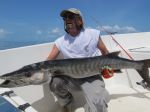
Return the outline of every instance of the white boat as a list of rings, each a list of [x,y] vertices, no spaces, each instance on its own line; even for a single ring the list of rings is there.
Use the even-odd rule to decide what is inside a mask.
[[[142,79],[138,73],[134,70],[133,69],[131,70],[127,69],[125,70],[121,70],[124,72],[115,74],[112,78],[108,79],[104,79],[106,85],[106,89],[109,91],[111,100],[108,104],[108,112],[150,112],[150,91],[149,91],[141,86],[136,84],[136,82],[140,82]],[[54,97],[53,96],[49,89],[48,83],[44,83],[46,84],[38,85],[33,85],[15,88],[0,88],[0,94],[8,101],[13,105],[16,107],[23,106],[25,112],[63,112],[62,109],[58,103],[56,98]],[[42,61],[46,59],[53,45],[53,43],[47,43],[43,44],[29,46],[10,49],[0,51],[0,75],[6,73],[13,71],[25,65],[31,64],[37,62]],[[146,59],[150,59],[150,32],[141,32],[143,33],[122,34],[118,34],[114,35],[114,37],[133,58],[133,59],[137,60]],[[109,35],[104,35],[106,36],[102,36],[102,38],[106,45],[110,52],[111,51],[121,51],[120,56],[127,58],[129,58],[126,54],[112,39]],[[82,94],[79,92],[77,92],[73,94],[75,98],[75,100],[79,100],[78,104],[72,104],[72,109],[76,108],[75,112],[84,112],[83,106],[79,106],[80,104],[83,105],[85,101],[81,101]],[[11,95],[13,93],[10,93],[10,95],[3,94],[4,93],[5,93],[12,90],[17,95]],[[31,105],[26,105],[24,104],[28,103]],[[61,54],[60,57],[58,58],[61,58]]]

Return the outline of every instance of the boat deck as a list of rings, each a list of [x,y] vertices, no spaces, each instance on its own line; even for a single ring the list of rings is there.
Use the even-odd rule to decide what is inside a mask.
[[[115,74],[112,78],[105,80],[106,88],[109,91],[111,100],[108,104],[108,112],[150,112],[150,91],[149,91],[138,85],[135,83],[141,81],[142,79],[138,73],[134,70],[123,70],[123,72],[118,74]],[[0,52],[0,75],[16,70],[22,66],[45,60],[47,57],[53,45],[53,43],[49,43],[45,44],[37,45],[25,47],[6,50]],[[17,103],[18,102],[23,103],[27,102],[32,105],[34,111],[34,109],[38,112],[63,112],[62,110],[56,101],[49,89],[48,84],[44,84],[42,85],[34,85],[16,88],[12,88],[9,90],[13,90],[18,96],[24,100],[24,102],[21,101],[16,98]],[[116,39],[124,48],[130,50],[128,51],[135,60],[139,60],[148,59],[150,58],[150,44],[149,46],[150,40],[150,32],[147,32],[143,33],[128,34],[120,35],[115,35]],[[106,44],[109,51],[116,51],[120,50],[112,41],[110,37],[105,36],[103,39]],[[81,96],[75,93],[76,99],[79,103],[83,103],[80,99]],[[84,108],[78,108],[73,112],[84,112]],[[120,56],[128,58],[123,52],[120,55]],[[3,88],[0,88],[0,94],[2,90],[3,92]]]
[[[127,87],[123,87],[122,86],[118,87],[112,87],[108,90],[112,91],[110,92],[111,96],[110,94],[111,99],[109,103],[108,102],[109,109],[108,107],[108,112],[150,112],[150,91],[148,91],[141,89],[136,89]]]

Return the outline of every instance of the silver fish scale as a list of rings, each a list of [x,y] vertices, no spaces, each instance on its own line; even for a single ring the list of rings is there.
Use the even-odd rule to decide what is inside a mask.
[[[76,70],[77,70],[75,74],[76,74],[80,76],[84,74],[86,72],[86,68],[85,67],[83,67],[87,65],[83,63],[79,63],[81,64],[76,65]]]
[[[82,77],[85,75],[86,78],[88,72],[89,76],[90,74],[91,73],[93,72],[91,71],[95,71],[97,69],[98,72],[98,66],[96,65],[98,65],[97,61],[95,62],[90,61],[92,60],[88,60],[86,63],[81,61],[82,62],[76,63],[71,63],[67,65],[61,67],[61,70],[65,72],[63,73],[66,74],[73,76],[71,77],[77,77],[75,78]],[[94,75],[92,74],[90,75]]]
[[[98,62],[101,62],[101,65],[100,63],[101,67],[108,65],[108,63],[109,59],[103,59]]]
[[[81,63],[80,66],[81,69],[80,72],[81,75],[85,73],[87,70],[87,64],[85,64]]]
[[[91,71],[97,71],[97,67],[96,66],[98,62],[99,61],[95,61],[94,59],[93,63],[91,60],[91,64],[88,65],[92,65],[90,67]]]
[[[84,73],[85,69],[84,68],[84,64],[82,63],[78,65],[77,68],[77,74],[81,74]]]
[[[79,74],[83,76],[86,75],[84,74],[91,73],[91,69],[92,63],[85,62],[87,63],[84,64],[82,63],[83,68],[82,66],[81,70],[82,68],[82,73]]]
[[[64,71],[64,74],[70,75],[78,73],[77,72],[76,64],[70,63],[69,65],[65,65],[62,70]]]
[[[78,74],[77,67],[76,63],[75,65],[73,64],[72,63],[70,67],[71,67],[70,75],[77,74]]]
[[[71,73],[72,69],[71,70],[71,66],[66,66],[64,70],[66,70],[66,73]]]

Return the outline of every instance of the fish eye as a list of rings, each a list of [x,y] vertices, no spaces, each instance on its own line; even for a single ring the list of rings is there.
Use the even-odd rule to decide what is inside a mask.
[[[25,72],[25,76],[27,77],[31,77],[32,73],[31,75],[31,72]]]

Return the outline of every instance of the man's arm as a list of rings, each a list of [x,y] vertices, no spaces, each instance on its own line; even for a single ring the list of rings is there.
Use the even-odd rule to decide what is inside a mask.
[[[109,52],[102,40],[100,36],[99,38],[98,45],[97,46],[100,51],[101,51],[102,55],[105,55],[109,53]]]
[[[59,50],[55,44],[54,45],[48,57],[47,56],[47,60],[51,60],[56,59],[60,51]]]
[[[102,76],[106,79],[111,78],[114,74],[114,70],[111,68],[112,67],[107,65],[101,68],[101,72]],[[98,48],[101,52],[103,56],[104,55],[105,55],[109,53],[109,52],[102,40],[101,37],[99,37]]]

